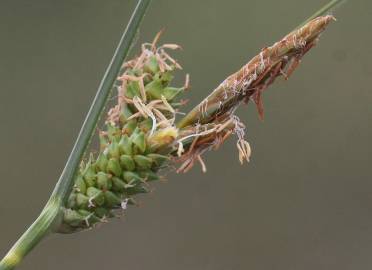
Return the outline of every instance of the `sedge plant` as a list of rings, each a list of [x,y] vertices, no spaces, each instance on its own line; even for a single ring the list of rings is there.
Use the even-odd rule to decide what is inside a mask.
[[[24,257],[42,238],[51,233],[72,233],[92,228],[122,213],[128,206],[136,204],[136,194],[149,192],[151,181],[159,180],[161,172],[176,164],[179,172],[186,172],[196,163],[200,163],[204,172],[206,167],[202,157],[206,151],[217,148],[232,135],[236,135],[238,152],[240,162],[249,161],[252,149],[244,137],[244,125],[234,113],[239,104],[251,102],[255,104],[260,118],[264,115],[262,97],[264,90],[272,84],[277,77],[289,78],[307,52],[316,45],[321,34],[334,18],[330,15],[323,15],[342,1],[333,0],[300,26],[271,46],[263,49],[242,68],[228,77],[192,110],[179,120],[178,115],[184,104],[183,94],[189,87],[189,78],[187,74],[183,85],[175,86],[172,82],[177,69],[181,69],[181,65],[171,56],[171,51],[181,48],[175,44],[158,45],[161,32],[157,34],[151,43],[142,44],[140,53],[133,59],[124,62],[140,23],[151,0],[140,0],[137,5],[110,64],[102,80],[95,98],[86,118],[65,168],[48,202],[38,218],[20,238],[0,263],[0,270],[12,269],[20,263]],[[108,110],[103,127],[99,129],[99,147],[97,155],[86,151],[108,99],[112,91],[117,91],[117,102]]]

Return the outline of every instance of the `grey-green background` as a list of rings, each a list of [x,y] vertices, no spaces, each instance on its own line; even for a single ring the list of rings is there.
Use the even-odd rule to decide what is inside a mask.
[[[141,198],[142,207],[131,207],[124,218],[113,221],[95,230],[72,235],[55,235],[42,242],[26,259],[19,269],[177,269],[214,270],[237,269],[312,269],[370,269],[372,265],[372,184],[371,158],[372,118],[372,45],[372,1],[353,0],[336,10],[337,23],[332,24],[317,47],[305,57],[300,67],[288,82],[278,81],[264,95],[266,110],[265,121],[260,123],[253,105],[240,109],[239,114],[247,126],[247,136],[253,149],[252,161],[240,167],[233,139],[216,152],[206,155],[208,174],[203,174],[198,166],[186,175],[168,174],[168,183],[155,185],[155,192]],[[46,201],[63,167],[113,50],[135,4],[134,0],[64,0],[0,0],[0,7],[0,150],[0,220],[0,255],[4,254],[16,239],[35,218]],[[185,50],[176,53],[176,57],[191,75],[192,91],[187,93],[193,106],[228,75],[238,69],[263,47],[272,44],[324,4],[327,0],[286,0],[176,1],[154,0],[144,21],[134,53],[141,42],[151,40],[156,32],[165,26],[166,31],[162,41],[180,43]]]

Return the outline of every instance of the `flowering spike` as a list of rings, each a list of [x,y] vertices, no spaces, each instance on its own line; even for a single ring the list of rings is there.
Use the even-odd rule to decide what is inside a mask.
[[[262,92],[279,76],[290,77],[304,54],[316,44],[320,34],[333,18],[331,15],[313,19],[301,28],[294,31],[272,46],[264,49],[241,69],[227,78],[205,99],[175,126],[175,121],[179,106],[184,105],[185,101],[176,99],[189,87],[189,75],[186,76],[185,86],[178,88],[171,85],[175,69],[181,69],[180,64],[167,53],[167,49],[179,49],[178,45],[168,44],[155,48],[161,32],[157,35],[152,43],[143,44],[141,55],[124,64],[122,73],[117,79],[118,96],[116,105],[108,111],[105,130],[99,132],[100,150],[96,158],[91,155],[76,175],[74,187],[63,209],[64,217],[60,232],[72,232],[89,228],[126,209],[127,205],[136,204],[133,196],[151,191],[147,182],[161,179],[158,171],[164,167],[169,167],[171,161],[183,162],[177,172],[187,172],[196,163],[200,163],[202,170],[206,172],[206,165],[201,156],[210,149],[216,149],[232,134],[236,135],[240,162],[249,161],[251,150],[249,143],[244,139],[245,127],[234,114],[236,107],[243,102],[253,101],[256,105],[260,118],[263,118]]]

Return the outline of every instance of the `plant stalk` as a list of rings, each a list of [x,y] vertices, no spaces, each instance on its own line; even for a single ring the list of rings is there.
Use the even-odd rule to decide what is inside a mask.
[[[301,27],[313,19],[317,17],[325,15],[332,10],[333,10],[338,7],[342,4],[346,2],[348,0],[333,0],[329,2],[328,3],[318,10],[312,15],[299,25],[296,29],[300,28]]]
[[[0,270],[7,270],[12,269],[17,266],[30,251],[53,229],[54,225],[60,223],[60,211],[64,204],[73,186],[75,176],[85,152],[95,131],[97,123],[103,111],[111,92],[114,83],[124,60],[128,54],[143,17],[151,0],[139,0],[133,12],[129,22],[120,40],[116,50],[99,86],[95,97],[86,117],[68,160],[62,173],[46,205],[39,216],[35,221],[19,239],[0,262]]]

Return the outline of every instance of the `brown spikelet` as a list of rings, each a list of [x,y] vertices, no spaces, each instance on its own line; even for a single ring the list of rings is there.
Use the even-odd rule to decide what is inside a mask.
[[[288,34],[281,40],[269,47],[263,48],[259,54],[254,57],[238,71],[227,78],[208,96],[182,119],[177,126],[184,129],[177,141],[180,145],[192,136],[194,141],[190,144],[192,146],[186,151],[187,147],[182,146],[184,151],[179,160],[183,163],[178,171],[184,172],[190,169],[196,160],[200,160],[200,155],[212,148],[218,146],[229,136],[234,133],[238,136],[237,146],[239,151],[239,159],[241,163],[245,160],[249,161],[251,150],[249,144],[244,139],[244,126],[234,114],[236,107],[243,102],[248,103],[250,99],[255,103],[260,119],[263,119],[264,113],[263,98],[262,100],[263,91],[274,82],[277,77],[282,76],[287,80],[298,66],[302,58],[318,41],[320,35],[331,21],[336,19],[332,16],[321,16],[310,21],[302,27]]]
[[[315,18],[302,27],[290,33],[270,47],[263,48],[260,53],[253,58],[237,72],[231,75],[226,79],[207,97],[186,116],[178,123],[178,127],[184,127],[197,122],[202,123],[209,123],[215,118],[223,114],[232,113],[233,109],[240,104],[240,101],[247,101],[252,98],[257,105],[260,116],[263,117],[263,106],[261,98],[262,92],[270,85],[274,82],[277,77],[282,75],[287,80],[298,65],[302,58],[317,42],[320,35],[331,21],[336,19],[330,15]]]

